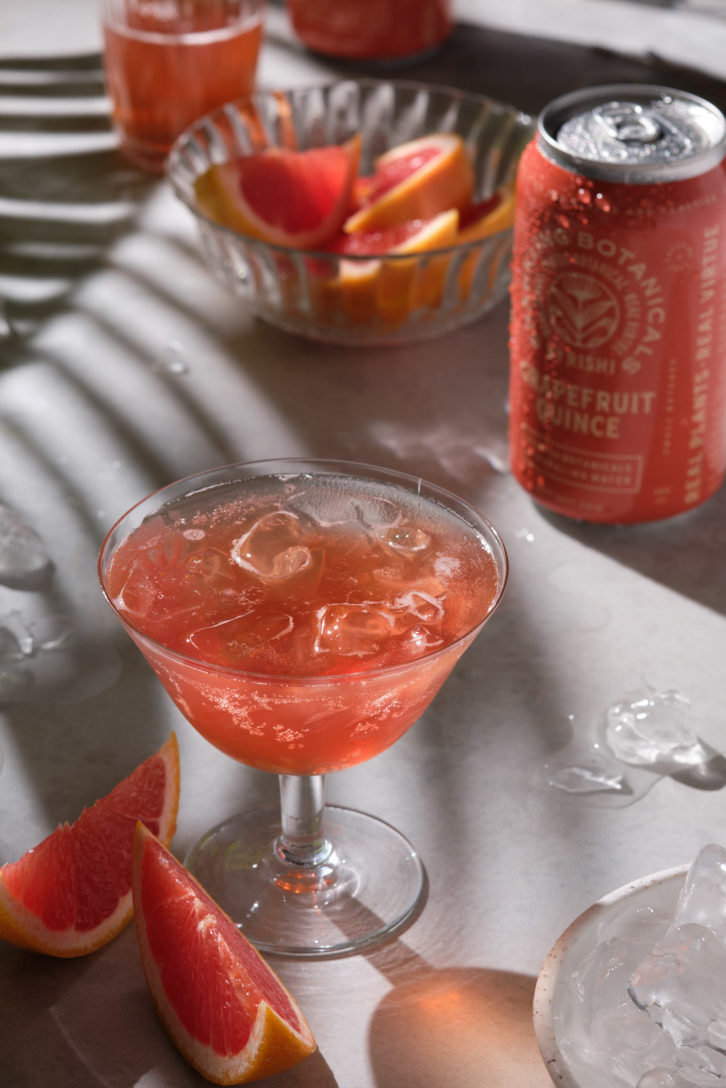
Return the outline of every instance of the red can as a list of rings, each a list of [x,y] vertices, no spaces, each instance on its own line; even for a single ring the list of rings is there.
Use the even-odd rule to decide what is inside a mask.
[[[539,504],[573,518],[602,523],[634,523],[670,517],[703,503],[721,485],[726,469],[726,122],[715,106],[695,96],[662,87],[617,85],[584,90],[558,99],[542,112],[535,137],[525,150],[519,165],[511,295],[510,453],[513,474]]]
[[[287,8],[293,29],[309,49],[322,54],[350,60],[370,60],[393,63],[404,60],[409,63],[424,58],[435,51],[449,36],[453,29],[452,0],[287,0]]]

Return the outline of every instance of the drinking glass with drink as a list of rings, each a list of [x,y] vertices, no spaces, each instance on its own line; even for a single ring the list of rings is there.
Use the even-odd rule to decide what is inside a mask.
[[[210,110],[253,91],[262,38],[265,0],[101,0],[107,86],[122,152],[141,168],[160,172],[173,142],[188,125]]]
[[[323,805],[323,775],[372,758],[394,743],[422,713],[499,602],[507,580],[507,557],[499,536],[487,520],[453,494],[402,473],[343,462],[294,460],[228,466],[172,483],[128,511],[110,531],[100,552],[99,571],[105,596],[183,714],[206,739],[239,762],[279,775],[281,805],[244,812],[225,820],[192,847],[187,866],[254,943],[264,950],[311,957],[357,950],[401,927],[419,905],[425,881],[421,862],[408,840],[384,821],[348,808]]]

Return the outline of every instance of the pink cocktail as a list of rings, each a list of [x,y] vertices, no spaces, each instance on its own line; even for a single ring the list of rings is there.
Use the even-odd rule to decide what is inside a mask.
[[[140,167],[160,172],[173,142],[187,126],[207,112],[253,91],[263,35],[264,0],[208,0],[204,3],[186,3],[182,0],[102,0],[105,72],[115,125],[119,134],[122,151]]]
[[[419,860],[404,838],[371,816],[322,805],[322,775],[367,760],[391,745],[424,711],[459,658],[498,603],[506,580],[506,555],[494,529],[462,501],[419,480],[384,470],[333,462],[293,461],[231,466],[182,481],[158,492],[127,513],[109,534],[100,557],[101,580],[108,599],[184,715],[205,738],[238,761],[280,775],[282,812],[238,816],[218,827],[190,852],[189,866],[260,947],[309,956],[356,947],[402,923],[416,904],[424,881]],[[227,864],[232,855],[256,858],[246,871]],[[356,895],[365,887],[365,908],[356,919]],[[298,911],[284,911],[292,895]]]

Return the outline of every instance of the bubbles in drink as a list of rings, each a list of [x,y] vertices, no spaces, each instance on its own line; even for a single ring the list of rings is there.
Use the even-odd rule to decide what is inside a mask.
[[[213,664],[285,675],[316,675],[407,662],[453,642],[483,620],[498,589],[498,567],[478,533],[444,508],[400,488],[336,476],[309,476],[304,474],[246,480],[197,493],[165,506],[160,516],[149,518],[116,550],[107,579],[117,607],[162,643]]]

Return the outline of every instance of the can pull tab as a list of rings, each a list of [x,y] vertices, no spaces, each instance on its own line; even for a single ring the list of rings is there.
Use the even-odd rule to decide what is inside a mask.
[[[605,128],[608,136],[623,143],[640,144],[656,143],[663,135],[663,129],[658,120],[650,114],[643,111],[642,107],[636,103],[609,102],[594,111],[595,120]]]

